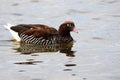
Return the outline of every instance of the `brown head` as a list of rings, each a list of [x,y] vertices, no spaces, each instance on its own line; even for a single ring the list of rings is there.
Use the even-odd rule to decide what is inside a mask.
[[[62,23],[59,28],[59,34],[62,36],[70,36],[70,32],[72,31],[78,33],[78,31],[75,27],[75,25],[73,21],[66,21]]]

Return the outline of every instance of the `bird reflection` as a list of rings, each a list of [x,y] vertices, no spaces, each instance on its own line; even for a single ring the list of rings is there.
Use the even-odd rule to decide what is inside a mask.
[[[65,56],[74,57],[75,55],[74,56],[75,51],[72,51],[73,43],[74,42],[71,42],[66,44],[62,44],[50,45],[46,45],[44,46],[42,45],[30,44],[22,42],[20,43],[20,47],[16,49],[18,51],[16,52],[21,52],[23,54],[29,54],[36,53],[49,52],[57,52],[64,53],[67,55]]]

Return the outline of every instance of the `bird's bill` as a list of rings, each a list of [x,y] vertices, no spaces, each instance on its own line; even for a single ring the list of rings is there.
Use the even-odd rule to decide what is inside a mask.
[[[78,33],[78,29],[76,27],[75,29],[74,27],[73,32]]]

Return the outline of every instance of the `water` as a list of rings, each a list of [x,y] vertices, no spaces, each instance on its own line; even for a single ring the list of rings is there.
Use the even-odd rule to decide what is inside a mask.
[[[0,38],[0,80],[120,80],[120,39],[120,5],[120,1],[118,0],[72,0],[53,0],[55,1],[49,0],[1,0],[0,3],[0,33],[1,31]],[[76,42],[75,42],[70,50],[74,52],[73,56],[69,56],[65,53],[63,53],[58,50],[59,51],[49,52],[41,52],[29,54],[21,54],[21,52],[16,49],[20,48],[20,44],[15,42],[11,41],[12,37],[10,33],[2,26],[7,23],[15,24],[19,24],[23,23],[27,24],[32,23],[41,23],[53,26],[58,29],[59,25],[66,20],[73,20],[75,23],[79,31],[79,34],[73,33],[71,33]]]

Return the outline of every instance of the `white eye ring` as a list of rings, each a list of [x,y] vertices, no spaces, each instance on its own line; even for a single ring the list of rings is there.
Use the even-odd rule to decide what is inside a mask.
[[[68,28],[70,25],[71,24],[67,24]]]

